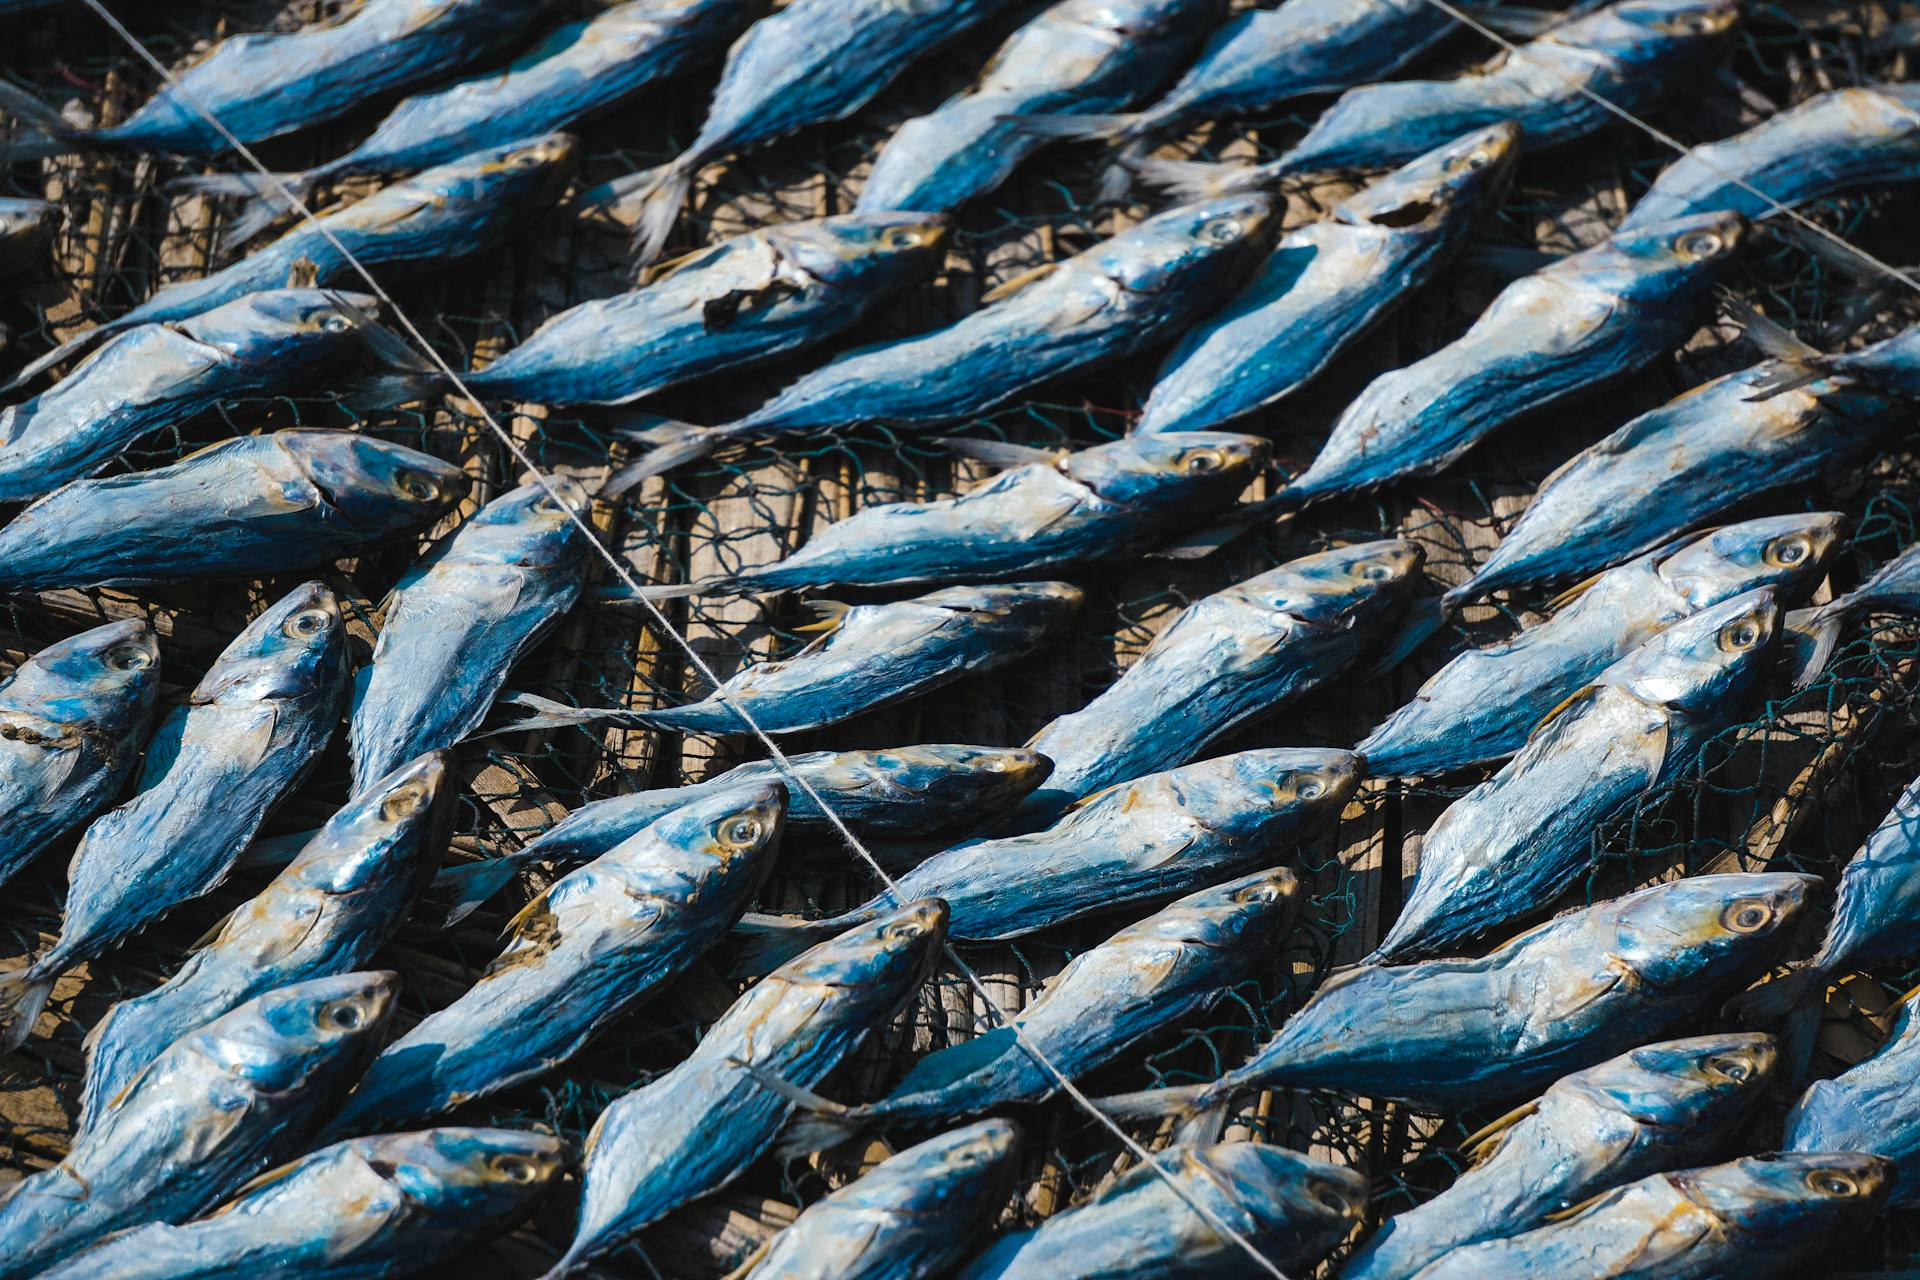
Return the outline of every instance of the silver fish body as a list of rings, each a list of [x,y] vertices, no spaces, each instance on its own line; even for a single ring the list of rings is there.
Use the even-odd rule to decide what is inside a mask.
[[[1870,1056],[1834,1078],[1811,1083],[1788,1112],[1780,1147],[1789,1152],[1857,1151],[1871,1153],[1891,1161],[1898,1176],[1892,1202],[1905,1208],[1920,1202],[1920,1101],[1913,1083],[1920,1066],[1920,1024],[1916,1023],[1913,1003],[1907,1002],[1900,1009],[1888,1039]]]

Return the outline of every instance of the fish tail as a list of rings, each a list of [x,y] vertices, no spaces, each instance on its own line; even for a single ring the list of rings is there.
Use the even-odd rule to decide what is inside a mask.
[[[596,1239],[585,1235],[575,1239],[558,1261],[541,1276],[539,1280],[560,1280],[578,1270],[601,1251],[602,1247]]]
[[[1447,616],[1443,597],[1426,597],[1409,606],[1398,631],[1367,670],[1366,675],[1383,675],[1407,659],[1444,625]]]
[[[1789,612],[1785,617],[1782,631],[1785,650],[1782,660],[1786,667],[1792,689],[1798,690],[1808,685],[1824,671],[1836,648],[1847,613],[1843,599],[1815,609],[1805,609]]]
[[[282,217],[295,211],[297,203],[305,201],[325,175],[321,170],[265,174],[228,173],[184,176],[168,184],[171,191],[214,199],[229,198],[244,202],[224,223],[218,246],[223,254],[234,251]]]
[[[1146,158],[1150,143],[1143,139],[1124,141],[1111,156],[1102,172],[1097,194],[1098,199],[1107,203],[1119,203],[1127,198],[1132,188],[1139,166]]]
[[[1196,1118],[1220,1101],[1217,1095],[1217,1083],[1154,1089],[1094,1099],[1094,1106],[1115,1121],[1139,1121],[1174,1116],[1187,1120]]]
[[[453,928],[506,887],[528,861],[517,854],[508,854],[441,868],[423,895],[422,907],[429,909],[438,919],[427,922],[430,927],[442,930]]]
[[[12,118],[16,129],[7,135],[0,157],[0,163],[9,164],[33,161],[83,148],[95,142],[94,131],[69,123],[53,106],[18,86],[0,78],[0,113]]]
[[[1269,183],[1269,174],[1262,168],[1240,164],[1170,160],[1147,158],[1135,161],[1133,167],[1141,179],[1180,200],[1195,201],[1260,189]]]
[[[1728,1002],[1727,1010],[1746,1024],[1776,1031],[1781,1041],[1781,1072],[1785,1083],[1798,1084],[1808,1072],[1825,1005],[1828,973],[1818,965],[1809,965],[1745,991]]]
[[[688,196],[699,160],[685,156],[653,171],[637,192],[638,215],[631,242],[635,267],[644,267],[658,257],[679,217]]]
[[[339,403],[348,409],[366,412],[390,409],[409,403],[430,399],[450,385],[442,374],[430,370],[390,370],[360,376],[349,381],[339,398]]]
[[[1027,134],[1043,138],[1068,141],[1105,141],[1122,144],[1136,136],[1143,113],[1097,114],[1063,114],[1012,114],[1001,116],[1002,120]]]
[[[645,455],[615,471],[601,488],[598,496],[609,499],[618,497],[647,479],[706,457],[728,439],[724,429],[682,423],[662,424],[651,433],[655,444]]]
[[[762,977],[815,944],[832,938],[860,921],[841,917],[819,920],[808,920],[749,912],[735,927],[732,935],[735,946],[735,974],[744,977]]]
[[[39,963],[0,975],[0,1052],[10,1052],[24,1044],[50,998],[57,974],[43,971]]]
[[[776,1149],[787,1158],[798,1158],[837,1146],[859,1135],[869,1123],[862,1110],[837,1103],[790,1081],[763,1066],[737,1059],[729,1059],[763,1087],[781,1097],[798,1109]]]
[[[720,584],[707,579],[677,583],[650,584],[634,590],[621,586],[601,588],[593,597],[603,604],[614,607],[646,601],[657,602],[691,597],[717,588]]]

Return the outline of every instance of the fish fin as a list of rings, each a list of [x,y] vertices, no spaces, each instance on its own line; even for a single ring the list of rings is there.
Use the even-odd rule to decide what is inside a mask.
[[[1590,575],[1563,590],[1545,603],[1540,610],[1543,614],[1552,615],[1584,596],[1604,576],[1605,570]]]
[[[1469,1158],[1470,1167],[1482,1164],[1496,1152],[1510,1130],[1520,1122],[1538,1112],[1540,1105],[1537,1099],[1515,1108],[1471,1134],[1458,1145],[1458,1150]]]
[[[1379,656],[1362,674],[1368,677],[1385,675],[1406,660],[1443,626],[1446,620],[1439,597],[1427,597],[1410,605],[1401,626]]]
[[[1264,505],[1257,502],[1243,505],[1234,512],[1185,535],[1171,543],[1147,553],[1145,558],[1181,562],[1203,559],[1214,554],[1249,532],[1258,518],[1243,516],[1238,511],[1251,511]]]
[[[759,978],[764,976],[815,944],[836,936],[851,924],[841,918],[810,920],[749,912],[736,924],[732,934],[736,956],[733,971],[736,976]]]
[[[1545,33],[1566,20],[1568,15],[1564,12],[1534,8],[1490,4],[1484,5],[1462,6],[1463,10],[1481,24],[1498,33],[1512,38],[1533,39]]]
[[[1787,392],[1794,391],[1830,376],[1831,370],[1825,367],[1828,358],[1822,357],[1817,361],[1810,358],[1806,360],[1775,360],[1775,368],[1750,383],[1752,393],[1744,398],[1750,402],[1762,401]]]
[[[1792,1013],[1817,995],[1824,995],[1827,974],[1820,968],[1807,965],[1750,988],[1727,1001],[1726,1011],[1748,1025],[1768,1029],[1782,1025]]]
[[[510,854],[442,867],[422,896],[422,907],[431,906],[436,912],[444,910],[445,916],[429,926],[441,930],[453,928],[501,891],[514,879],[523,864]]]
[[[933,442],[947,448],[956,455],[1003,469],[1010,469],[1025,465],[1056,466],[1066,454],[1065,450],[1051,450],[1001,441],[959,437],[935,437]]]
[[[695,260],[712,253],[715,245],[705,244],[668,258],[657,260],[648,265],[647,285],[657,284],[675,274]]]
[[[791,1119],[776,1149],[785,1158],[799,1158],[836,1147],[858,1136],[869,1122],[859,1109],[835,1102],[789,1081],[764,1066],[729,1057],[730,1062],[744,1070],[760,1085],[795,1106],[799,1110]]]
[[[430,399],[451,384],[436,370],[424,372],[391,371],[361,375],[348,381],[338,399],[341,405],[351,410],[369,412],[392,409],[408,403]]]
[[[1546,713],[1530,732],[1527,742],[1531,742],[1549,728],[1552,723],[1581,703],[1597,694],[1597,686],[1589,683],[1563,699]]]
[[[550,906],[550,897],[555,885],[548,885],[509,920],[502,930],[505,944],[498,956],[489,965],[482,976],[488,976],[523,962],[533,955],[542,954],[560,939],[557,920]]]
[[[1010,125],[1019,131],[1040,138],[1069,141],[1120,141],[1133,137],[1144,117],[1143,113],[1093,114],[1010,114],[999,116],[1000,122]]]
[[[110,321],[69,338],[27,364],[0,386],[0,394],[5,394],[18,389],[52,368],[89,350],[97,343],[121,331],[126,326]]]
[[[207,1216],[216,1216],[227,1211],[237,1202],[254,1192],[286,1180],[295,1173],[308,1157],[304,1156],[261,1173],[233,1190],[219,1209]]]
[[[296,201],[304,202],[320,180],[304,171],[266,175],[237,173],[187,176],[168,184],[171,190],[211,198],[237,198],[246,202],[224,222],[218,244],[220,253],[231,253],[297,208]]]
[[[1540,1220],[1542,1224],[1554,1224],[1569,1220],[1586,1212],[1617,1193],[1620,1188],[1609,1188],[1573,1204],[1546,1214]]]
[[[1743,334],[1770,358],[1795,361],[1824,355],[1819,349],[1803,341],[1784,325],[1772,319],[1749,301],[1729,291],[1722,291],[1718,297],[1719,309],[1724,317],[1741,329]]]
[[[233,867],[235,871],[250,871],[277,870],[286,866],[313,837],[318,834],[317,830],[306,830],[299,832],[256,839],[248,844]]]
[[[642,586],[636,591],[621,585],[603,587],[593,593],[593,597],[598,603],[611,607],[637,606],[643,601],[659,601],[686,598],[721,588],[726,584],[721,580],[697,580],[683,583],[661,583]]]
[[[1115,1121],[1145,1120],[1170,1115],[1186,1116],[1195,1115],[1212,1104],[1213,1100],[1209,1095],[1216,1089],[1216,1085],[1191,1085],[1148,1090],[1094,1099],[1092,1104]]]
[[[0,975],[0,1053],[9,1052],[24,1044],[48,1002],[54,985],[55,976],[35,977],[33,965]]]
[[[85,147],[92,139],[92,130],[76,126],[67,121],[56,108],[21,87],[0,78],[0,113],[10,117],[22,128],[8,133],[0,158],[0,164],[10,165],[67,153]]]
[[[1240,164],[1170,160],[1147,158],[1135,162],[1135,171],[1142,180],[1182,200],[1201,200],[1244,191],[1256,190],[1267,184],[1268,179],[1261,168]]]
[[[1183,1118],[1177,1126],[1170,1145],[1200,1147],[1209,1147],[1217,1144],[1221,1139],[1227,1117],[1227,1100],[1223,1100],[1202,1108]]]
[[[222,915],[186,948],[188,954],[190,955],[207,947],[219,937],[242,909],[249,904],[242,903]]]
[[[825,600],[809,600],[805,606],[818,617],[818,621],[793,628],[798,633],[813,633],[824,637],[838,630],[854,606],[844,602]]]
[[[1819,608],[1790,611],[1783,620],[1782,635],[1786,651],[1783,657],[1791,688],[1797,690],[1806,687],[1824,671],[1837,647],[1846,611],[1833,609],[1831,604]]]
[[[654,171],[638,192],[639,213],[631,242],[636,267],[645,266],[656,258],[672,232],[690,192],[695,169],[684,156]]]
[[[655,434],[663,442],[656,445],[640,458],[615,470],[595,496],[606,499],[617,498],[647,479],[706,457],[724,442],[726,435],[721,429],[682,423],[662,424]]]
[[[642,724],[648,723],[649,713],[622,708],[577,707],[523,691],[501,694],[493,704],[496,711],[502,708],[524,708],[528,713],[509,720],[484,723],[466,735],[463,742],[511,733],[544,729],[581,726],[607,720],[620,720]]]
[[[1019,273],[991,288],[980,296],[979,304],[983,306],[1001,301],[1044,279],[1057,271],[1061,264],[1053,261]]]

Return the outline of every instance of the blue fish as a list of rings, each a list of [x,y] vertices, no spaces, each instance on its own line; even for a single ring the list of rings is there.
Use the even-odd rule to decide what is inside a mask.
[[[170,980],[144,995],[119,1001],[89,1033],[81,1103],[82,1129],[164,1048],[200,1025],[269,990],[296,982],[361,969],[397,930],[443,854],[458,785],[447,753],[434,753],[398,769],[338,812],[258,895],[235,910]]]
[[[1300,879],[1288,870],[1256,872],[1188,895],[1073,958],[1041,994],[1004,1025],[920,1058],[883,1099],[850,1107],[798,1091],[794,1098],[806,1113],[793,1123],[781,1149],[793,1155],[840,1144],[870,1127],[938,1128],[967,1116],[1009,1104],[1040,1102],[1056,1093],[1058,1074],[1074,1080],[1177,1028],[1214,1005],[1238,984],[1258,976],[1283,950],[1305,891]]]
[[[1767,1091],[1779,1053],[1772,1037],[1747,1033],[1704,1036],[1646,1046],[1558,1080],[1540,1097],[1478,1131],[1460,1145],[1474,1163],[1444,1193],[1390,1219],[1341,1269],[1341,1280],[1411,1280],[1424,1266],[1467,1246],[1520,1233],[1597,1194],[1656,1172],[1687,1167],[1726,1148]]]
[[[1851,590],[1821,606],[1788,616],[1788,638],[1794,649],[1791,660],[1795,685],[1804,685],[1823,670],[1837,644],[1840,633],[1849,622],[1875,611],[1920,612],[1920,542],[1903,550]]]
[[[810,944],[881,917],[898,901],[936,896],[950,905],[952,937],[974,943],[1014,938],[1098,911],[1169,898],[1274,862],[1274,856],[1342,807],[1363,773],[1360,758],[1343,751],[1295,748],[1246,751],[1136,779],[1091,796],[1044,831],[966,841],[925,860],[870,902],[832,918],[814,921],[755,914],[743,919],[740,970],[759,974]]]
[[[148,1223],[183,1223],[213,1208],[259,1173],[296,1154],[330,1106],[341,1097],[375,1051],[395,1004],[399,978],[392,973],[358,973],[315,979],[269,992],[211,1021],[167,1048],[75,1142],[61,1163],[13,1185],[0,1199],[0,1280],[24,1280],[113,1233]]]
[[[1266,713],[1346,673],[1369,647],[1386,640],[1402,612],[1424,555],[1417,544],[1388,540],[1341,547],[1303,557],[1204,598],[1183,611],[1114,682],[1083,709],[1060,716],[1041,729],[1027,744],[1055,762],[1047,783],[1022,805],[1021,816],[1042,819],[1107,786],[1191,760],[1211,741],[1249,718]]]
[[[1473,130],[1509,120],[1522,128],[1522,147],[1529,153],[1570,145],[1614,124],[1618,117],[1596,98],[1637,116],[1709,70],[1728,45],[1741,17],[1738,0],[1622,0],[1553,26],[1546,34],[1470,73],[1453,79],[1367,84],[1344,93],[1291,150],[1260,166],[1145,160],[1136,164],[1141,175],[1184,198],[1263,188],[1304,174],[1397,165]]]
[[[1175,1146],[1153,1156],[1163,1173],[1142,1165],[1126,1171],[1090,1201],[1059,1213],[1035,1228],[1004,1236],[959,1272],[959,1280],[1100,1280],[1125,1276],[1154,1277],[1158,1280],[1251,1280],[1271,1274],[1192,1206],[1197,1201],[1211,1216],[1238,1231],[1268,1263],[1289,1275],[1309,1275],[1363,1221],[1369,1193],[1360,1173],[1280,1148],[1252,1142],[1229,1142],[1209,1147]]]
[[[1658,1037],[1662,1031],[1742,987],[1771,964],[1787,944],[1817,877],[1786,873],[1702,875],[1664,883],[1567,914],[1519,935],[1484,958],[1435,960],[1403,966],[1359,965],[1336,974],[1247,1062],[1208,1085],[1152,1090],[1102,1101],[1109,1114],[1127,1118],[1202,1111],[1248,1089],[1318,1088],[1439,1108],[1481,1104],[1535,1093],[1556,1079]]]
[[[1040,384],[1138,353],[1170,337],[1226,300],[1267,244],[1278,221],[1275,204],[1265,196],[1248,194],[1178,208],[1154,216],[1073,257],[1010,280],[982,297],[982,308],[943,328],[854,350],[797,380],[757,410],[731,423],[712,427],[669,425],[650,429],[646,438],[656,446],[608,483],[615,492],[732,443],[783,435],[818,433],[863,422],[884,423],[898,430],[919,431],[981,415]]]
[[[89,825],[70,864],[66,910],[58,941],[24,968],[0,975],[0,1052],[23,1044],[61,972],[104,952],[180,903],[204,894],[222,883],[271,807],[297,785],[325,746],[342,712],[346,687],[344,622],[331,590],[309,582],[264,611],[227,647],[182,705],[161,721],[146,755],[136,796]]]
[[[450,1127],[352,1140],[321,1149],[257,1179],[214,1215],[180,1225],[151,1224],[117,1235],[44,1274],[47,1280],[195,1280],[241,1275],[260,1280],[361,1280],[410,1274],[457,1262],[474,1247],[510,1228],[547,1192],[565,1166],[563,1143],[548,1135],[517,1130]]]
[[[752,900],[771,868],[781,835],[786,789],[776,783],[735,788],[686,805],[550,887],[510,922],[507,945],[475,985],[454,1002],[430,1014],[382,1052],[332,1125],[336,1134],[375,1132],[424,1118],[540,1075],[574,1055],[599,1031],[686,967],[723,936]]]
[[[1792,1280],[1827,1273],[1837,1243],[1859,1238],[1879,1215],[1895,1177],[1889,1162],[1872,1155],[1842,1154],[1752,1156],[1713,1167],[1653,1175],[1603,1195],[1564,1218],[1525,1233],[1459,1250],[1418,1273],[1418,1280],[1537,1280],[1584,1277],[1630,1280]]]
[[[1388,963],[1450,950],[1550,904],[1594,863],[1596,829],[1662,783],[1673,781],[1694,765],[1707,744],[1747,713],[1749,699],[1773,660],[1780,616],[1774,591],[1769,586],[1733,597],[1674,623],[1622,657],[1555,707],[1500,772],[1453,803],[1427,831],[1421,845],[1418,874],[1398,917],[1369,959]]]
[[[1612,236],[1601,244],[1566,257],[1506,287],[1463,337],[1407,367],[1380,375],[1345,409],[1313,464],[1282,491],[1280,502],[1295,505],[1442,470],[1499,427],[1567,398],[1626,376],[1675,350],[1708,315],[1714,284],[1747,237],[1747,225],[1738,215],[1709,214]]]
[[[1014,1191],[1021,1132],[1013,1122],[995,1119],[964,1126],[891,1156],[858,1178],[811,1205],[727,1278],[731,1280],[905,1280],[946,1274],[970,1256],[977,1239],[989,1232]]]
[[[1221,0],[1060,0],[1010,36],[970,87],[931,113],[905,122],[878,155],[855,207],[862,211],[895,210],[950,211],[999,187],[1022,161],[1045,144],[1046,138],[1021,116],[1071,112],[1051,119],[1071,119],[1087,113],[1114,112],[1147,98],[1194,55],[1202,40],[1225,13]]]
[[[153,721],[161,658],[153,628],[142,618],[105,624],[48,646],[23,662],[0,685],[0,811],[7,815],[6,843],[0,850],[0,885],[27,865],[52,842],[98,812],[120,792],[133,773]]]
[[[1031,749],[936,744],[889,749],[807,753],[787,758],[795,774],[818,792],[833,814],[857,834],[923,838],[930,834],[982,827],[1011,808],[1045,780],[1052,763]],[[523,869],[543,862],[567,865],[591,861],[667,814],[691,802],[743,784],[785,781],[788,773],[772,760],[750,761],[702,782],[617,796],[583,805],[515,853],[450,866],[439,872],[427,897],[447,911],[445,926],[452,927],[504,887]],[[788,830],[827,827],[826,815],[801,788],[794,787],[785,816]]]
[[[346,154],[308,170],[262,177],[247,173],[185,178],[174,186],[203,194],[246,196],[251,203],[223,226],[222,249],[233,249],[293,208],[290,197],[306,200],[324,184],[353,176],[410,172],[455,161],[476,151],[563,129],[644,89],[717,57],[754,17],[754,0],[626,0],[592,16],[559,25],[506,67],[474,74],[441,88],[411,96],[395,106],[367,138]]]
[[[624,404],[694,378],[813,346],[866,319],[878,305],[934,270],[941,258],[950,223],[938,214],[861,213],[777,224],[722,241],[675,264],[638,290],[582,304],[553,316],[518,346],[482,369],[463,375],[463,382],[477,395],[552,404]]]
[[[811,1088],[869,1036],[887,1026],[921,987],[944,942],[947,908],[938,900],[919,900],[813,947],[747,990],[707,1032],[688,1059],[615,1101],[598,1118],[585,1143],[580,1220],[573,1241],[544,1280],[559,1280],[673,1210],[731,1183],[771,1144],[792,1111],[792,1103],[760,1082],[762,1072]]]
[[[367,104],[454,72],[513,43],[548,4],[548,0],[363,0],[342,17],[293,32],[250,33],[225,39],[178,73],[123,123],[86,129],[67,122],[56,110],[15,86],[0,88],[0,107],[26,127],[7,139],[6,160],[15,163],[87,149],[206,154],[225,152],[232,143],[206,119],[210,115],[243,143],[256,143],[343,116]]]
[[[1860,387],[1910,399],[1920,397],[1920,326],[1911,326],[1892,336],[1856,350],[1825,354],[1788,339],[1786,351],[1772,351],[1773,342],[1750,328],[1749,335],[1766,343],[1779,362],[1774,377],[1756,383],[1756,392],[1769,395],[1829,379],[1844,385]]]
[[[1551,602],[1551,617],[1505,641],[1460,653],[1427,680],[1408,703],[1392,714],[1355,747],[1376,776],[1436,774],[1508,756],[1525,746],[1531,732],[1566,695],[1583,687],[1615,661],[1679,621],[1733,597],[1771,585],[1783,601],[1805,597],[1824,575],[1826,559],[1839,543],[1847,525],[1841,514],[1828,512],[1760,518],[1682,538],[1587,580]]]
[[[15,197],[0,197],[0,279],[45,272],[50,265],[53,241],[64,220],[64,209],[52,201]]]
[[[1793,206],[1858,187],[1907,181],[1920,161],[1920,85],[1879,84],[1841,88],[1815,96],[1732,138],[1695,147],[1666,168],[1629,212],[1623,226],[1636,227],[1708,210],[1733,210],[1755,219],[1773,213],[1775,204]]]
[[[1254,437],[1213,431],[1126,438],[1067,454],[1001,447],[976,451],[1014,464],[994,479],[956,498],[869,506],[826,528],[784,560],[716,579],[643,588],[654,599],[698,594],[762,592],[841,585],[881,587],[926,582],[1025,579],[1089,563],[1136,556],[1205,521],[1233,500],[1258,473],[1267,456],[1268,442]]]
[[[410,448],[346,431],[291,429],[221,442],[159,469],[67,484],[33,503],[0,530],[0,592],[29,592],[61,587],[259,577],[305,568],[378,548],[431,525],[466,496],[471,479],[457,466]]]
[[[1914,1014],[1915,1005],[1910,994],[1902,1000],[1889,1037],[1873,1055],[1834,1078],[1813,1082],[1793,1105],[1786,1118],[1780,1148],[1789,1152],[1857,1151],[1881,1156],[1892,1162],[1898,1174],[1893,1203],[1906,1208],[1920,1202],[1920,1091],[1915,1091],[1916,1047],[1920,1045]]]
[[[143,324],[118,333],[56,385],[24,402],[0,409],[0,502],[28,501],[98,469],[143,435],[180,423],[228,399],[301,392],[319,386],[371,393],[386,384],[380,373],[361,381],[350,377],[358,366],[401,372],[400,383],[409,384],[423,362],[392,332],[369,320],[379,307],[373,296],[313,289],[285,289],[251,294],[176,323]]]
[[[371,665],[356,677],[350,736],[354,791],[358,792],[408,759],[456,744],[481,722],[512,668],[572,607],[583,589],[592,539],[575,518],[590,502],[578,484],[562,479],[516,487],[481,508],[402,576],[389,598]]]
[[[1326,218],[1287,232],[1244,289],[1222,310],[1188,330],[1165,359],[1133,433],[1201,430],[1227,423],[1275,403],[1309,381],[1449,262],[1485,214],[1500,203],[1518,158],[1518,128],[1501,123],[1440,146],[1351,196]]]

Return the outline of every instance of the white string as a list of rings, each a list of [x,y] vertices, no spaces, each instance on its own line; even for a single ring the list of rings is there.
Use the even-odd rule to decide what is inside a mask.
[[[98,0],[83,0],[162,80],[182,102],[199,115],[299,213],[357,273],[456,390],[475,405],[481,417],[517,461],[573,521],[607,565],[638,598],[658,627],[682,650],[700,676],[715,689],[715,696],[739,717],[767,750],[781,772],[817,806],[844,842],[882,882],[896,902],[902,901],[899,887],[838,814],[795,767],[774,739],[755,721],[750,712],[727,696],[723,682],[652,600],[647,598],[627,565],[603,545],[593,527],[565,499],[411,320],[356,256],[319,220],[302,196],[293,191],[173,76],[165,65]],[[1278,1280],[1289,1280],[1246,1236],[1195,1197],[1159,1160],[1089,1099],[1034,1043],[993,997],[978,974],[947,943],[945,956],[977,993],[994,1020],[1011,1030],[1023,1049],[1054,1080],[1058,1089],[1102,1124],[1132,1154],[1150,1167],[1209,1225],[1242,1248],[1267,1274]]]

